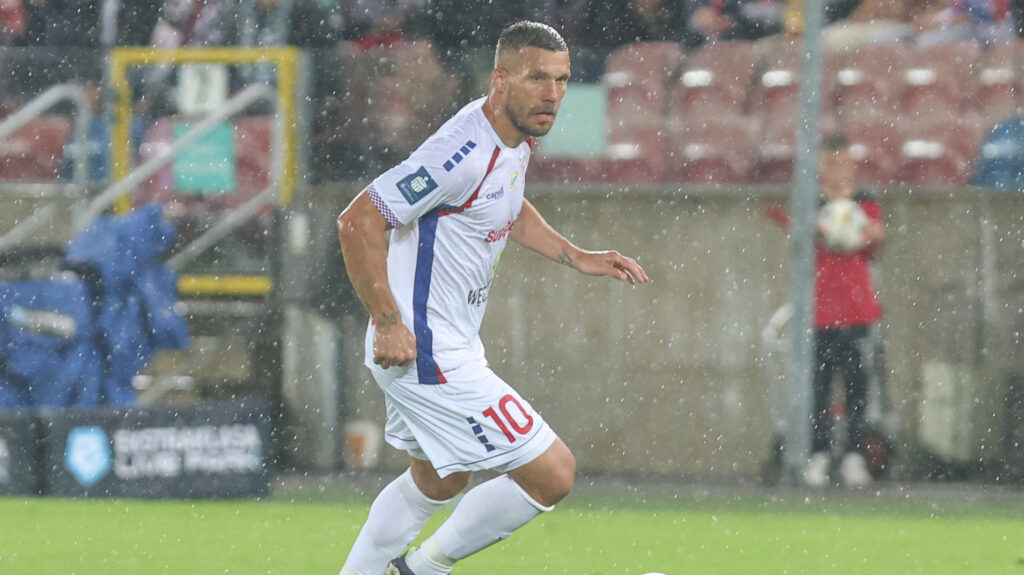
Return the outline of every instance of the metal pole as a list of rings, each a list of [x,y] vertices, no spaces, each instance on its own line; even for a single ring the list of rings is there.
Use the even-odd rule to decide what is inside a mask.
[[[804,7],[805,22],[803,34],[803,65],[800,77],[800,90],[802,121],[797,136],[796,166],[791,204],[792,223],[791,232],[793,255],[791,266],[790,301],[793,307],[793,316],[790,333],[791,347],[787,372],[789,388],[789,417],[784,459],[786,476],[792,484],[797,484],[810,451],[811,439],[811,396],[813,328],[814,222],[818,194],[817,171],[819,148],[819,118],[821,98],[822,72],[821,36],[824,17],[823,2],[807,0]]]

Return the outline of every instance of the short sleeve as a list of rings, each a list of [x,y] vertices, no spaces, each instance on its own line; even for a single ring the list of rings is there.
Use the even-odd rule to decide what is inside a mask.
[[[872,199],[870,199],[861,203],[861,206],[864,211],[866,216],[872,220],[878,222],[883,222],[883,211],[880,203]]]
[[[467,147],[469,142],[453,143],[450,138],[440,137],[436,135],[423,143],[408,159],[377,177],[367,189],[373,203],[393,227],[400,228],[441,206],[462,204],[470,197],[480,175],[467,162],[459,166],[454,165],[451,160],[452,155]]]

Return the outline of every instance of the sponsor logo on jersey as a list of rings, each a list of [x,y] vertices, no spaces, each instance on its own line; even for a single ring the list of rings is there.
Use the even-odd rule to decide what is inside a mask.
[[[502,198],[505,192],[503,188],[499,188],[497,191],[489,193],[484,197],[488,200],[496,200]]]
[[[476,146],[475,142],[471,140],[467,140],[467,142],[460,148],[458,152],[454,153],[449,160],[447,160],[443,166],[447,173],[448,172],[452,171],[456,165],[460,163]]]
[[[507,236],[511,231],[515,223],[515,219],[507,223],[506,225],[499,229],[490,231],[485,239],[486,243],[493,243],[499,241]]]
[[[471,290],[470,291],[467,297],[467,303],[473,306],[479,307],[487,302],[489,295],[489,289],[491,285],[490,280],[487,285]]]
[[[417,171],[405,177],[397,183],[397,187],[409,204],[412,205],[416,203],[438,187],[438,185],[428,172],[425,167],[421,166]]]

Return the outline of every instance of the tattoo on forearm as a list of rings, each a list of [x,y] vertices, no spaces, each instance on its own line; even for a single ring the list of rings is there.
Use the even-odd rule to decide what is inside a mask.
[[[396,311],[381,314],[377,319],[376,323],[379,325],[390,325],[398,323],[400,320],[400,312]]]
[[[575,268],[574,261],[569,253],[567,249],[563,248],[562,252],[557,258],[557,262],[565,265],[571,268]]]

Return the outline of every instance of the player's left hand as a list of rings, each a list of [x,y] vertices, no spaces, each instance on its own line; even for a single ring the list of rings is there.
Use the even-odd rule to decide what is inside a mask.
[[[612,277],[634,285],[638,283],[647,283],[651,280],[641,266],[632,258],[625,256],[614,250],[593,252],[589,251],[583,251],[578,254],[572,265],[579,271],[586,274],[598,276],[602,275]]]

